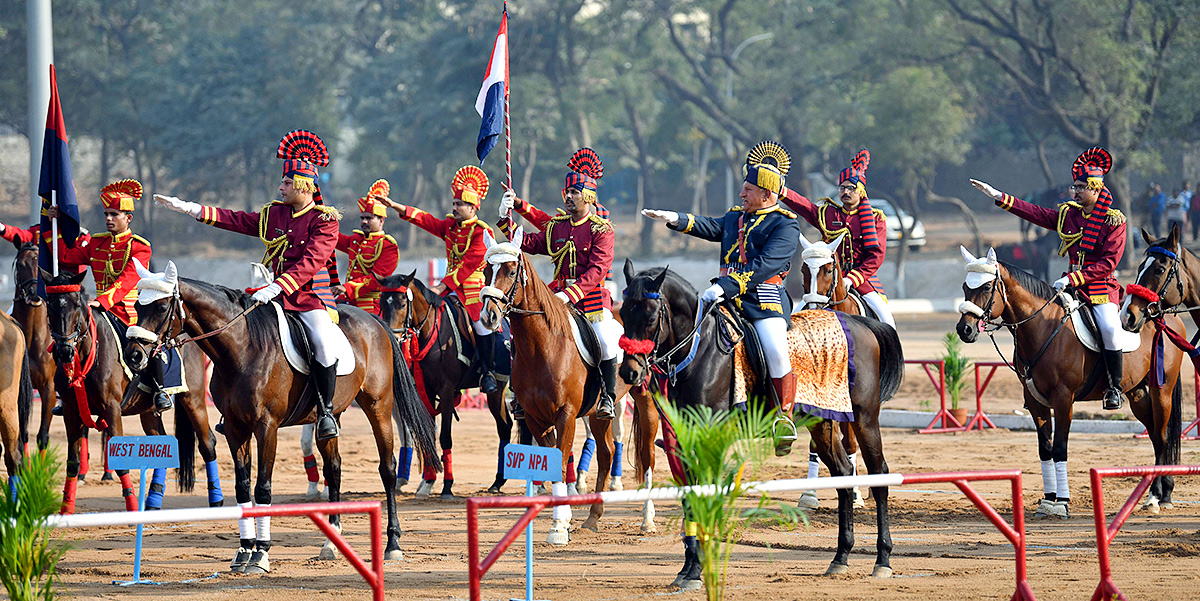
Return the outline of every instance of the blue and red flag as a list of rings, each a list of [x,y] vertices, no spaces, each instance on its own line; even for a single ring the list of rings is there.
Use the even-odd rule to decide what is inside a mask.
[[[477,155],[482,165],[486,156],[495,146],[504,129],[504,115],[509,85],[509,77],[507,13],[505,9],[482,86],[477,98],[475,107],[482,120],[477,142]]]
[[[80,216],[75,191],[68,149],[68,140],[58,92],[54,66],[50,65],[50,87],[51,91],[44,142],[38,193],[42,200],[42,214],[40,222],[39,262],[46,271],[51,271],[52,255],[49,246],[52,228],[47,212],[53,195],[58,208],[58,233],[68,247],[74,247],[80,231]]]

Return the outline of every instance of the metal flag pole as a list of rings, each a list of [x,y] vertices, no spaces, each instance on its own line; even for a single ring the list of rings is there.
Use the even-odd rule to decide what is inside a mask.
[[[57,217],[51,218],[51,238],[50,243],[52,254],[52,274],[55,278],[59,276],[58,237],[58,222]],[[51,191],[51,207],[57,209],[56,195],[57,191],[53,189]]]
[[[505,53],[504,112],[505,161],[506,173],[506,189],[512,190],[511,147],[510,119],[509,114],[509,79],[508,67],[509,59],[508,50],[509,46],[508,42],[509,36],[506,31],[505,40]],[[507,21],[507,4],[505,1],[503,11],[503,17]]]

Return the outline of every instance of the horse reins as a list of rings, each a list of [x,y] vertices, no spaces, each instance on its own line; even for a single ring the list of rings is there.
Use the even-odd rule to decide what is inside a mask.
[[[1002,320],[995,321],[990,317],[995,300],[995,291],[998,284],[1006,306],[1011,304],[1007,296],[1006,287],[998,273],[992,281],[987,305],[983,312],[987,317],[982,320],[985,325],[979,329],[987,334],[1007,367],[1024,380],[1031,379],[1032,370],[1044,355],[1050,344],[1057,336],[1071,315],[1071,311],[1066,311],[1063,317],[1035,355],[1032,362],[1020,361],[1025,368],[1024,375],[1011,363],[999,348],[993,333],[1003,327],[1008,329],[1013,335],[1015,340],[1017,327],[1029,322],[1038,316],[1052,303],[1060,297],[1057,293],[1031,315],[1018,321],[1009,323]],[[1019,354],[1014,343],[1014,362],[1020,358]]]
[[[98,344],[97,329],[94,316],[91,310],[84,304],[83,309],[87,316],[87,326],[82,324],[69,336],[58,334],[53,327],[47,327],[56,344],[62,343],[67,344],[72,348],[72,359],[69,364],[61,365],[63,374],[75,396],[78,413],[83,424],[89,428],[102,430],[107,429],[108,424],[102,417],[98,420],[93,419],[84,386],[84,378],[91,372],[96,359]],[[63,285],[46,285],[46,294],[78,294],[82,304],[82,287],[78,284],[67,284]],[[79,357],[79,350],[75,343],[86,333],[91,338],[87,358],[81,363]]]
[[[185,344],[198,341],[221,334],[253,310],[264,303],[254,302],[252,305],[246,308],[228,322],[217,328],[208,332],[199,335],[182,338],[183,333],[164,342],[157,348],[153,354],[156,355],[160,352],[181,347]],[[182,299],[176,294],[175,298],[178,299],[181,310],[182,308]]]

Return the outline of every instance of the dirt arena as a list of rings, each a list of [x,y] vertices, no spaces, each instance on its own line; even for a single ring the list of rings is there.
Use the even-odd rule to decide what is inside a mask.
[[[951,485],[900,486],[890,491],[894,579],[871,580],[875,530],[872,502],[856,516],[856,546],[849,575],[833,578],[821,576],[833,555],[837,531],[834,492],[822,491],[822,506],[806,528],[750,527],[732,554],[727,599],[1009,599],[1014,589],[1013,546]],[[226,573],[238,541],[235,523],[172,524],[146,528],[142,576],[162,583],[121,589],[111,582],[131,578],[134,530],[128,527],[61,531],[73,547],[60,565],[66,592],[73,599],[182,597],[198,600],[252,599],[283,600],[369,598],[367,586],[347,562],[315,559],[323,539],[308,518],[275,518],[272,525],[271,574],[257,577]],[[903,473],[1014,468],[1023,470],[1030,584],[1041,600],[1089,598],[1099,579],[1087,468],[1149,464],[1154,461],[1149,442],[1126,435],[1075,434],[1070,440],[1071,518],[1065,521],[1032,521],[1042,487],[1033,433],[997,430],[959,434],[924,435],[892,428],[883,433],[890,470]],[[640,533],[639,505],[609,506],[599,532],[575,531],[568,547],[552,547],[538,541],[534,549],[535,599],[637,599],[672,593],[667,587],[682,563],[679,504],[658,503],[657,534]],[[1192,599],[1200,588],[1200,478],[1178,478],[1173,509],[1156,516],[1135,512],[1111,548],[1116,581],[1128,598]],[[404,560],[386,562],[387,597],[401,599],[467,599],[465,502],[413,498],[410,484],[399,498]],[[496,464],[494,427],[487,412],[469,411],[455,427],[456,493],[480,495],[492,480]],[[343,416],[344,499],[381,500],[377,461],[365,417],[354,409]],[[940,336],[953,326],[956,315],[900,316],[900,330],[907,358],[934,358],[940,351]],[[299,428],[282,432],[274,487],[276,504],[301,502],[306,483],[299,451]],[[483,580],[484,599],[524,597],[523,543],[517,543]],[[99,439],[91,437],[92,473],[77,495],[79,512],[111,511],[123,508],[118,484],[98,482]],[[886,408],[936,409],[936,397],[920,369],[910,366],[900,395]],[[988,390],[984,408],[992,414],[1019,411],[1020,388],[1011,372],[1001,370]],[[488,550],[515,521],[518,511],[485,510],[481,515],[482,546]],[[769,464],[760,477],[793,478],[805,475],[807,455],[801,451]],[[349,515],[342,521],[349,540],[363,554],[369,553],[366,517]],[[978,490],[1011,521],[1008,482],[978,484]],[[170,481],[165,508],[205,506],[202,471],[196,493],[180,496]],[[1106,503],[1112,513],[1132,488],[1133,480],[1108,480]],[[220,457],[222,484],[229,504],[233,502],[233,467],[223,442]],[[985,338],[965,348],[974,359],[996,360],[995,349]],[[1194,417],[1191,367],[1187,367],[1184,424]],[[1183,463],[1200,464],[1200,443],[1183,442]],[[534,522],[535,541],[545,540],[549,515]],[[1076,411],[1105,418],[1097,403],[1087,403]],[[660,450],[656,477],[665,480],[668,472]],[[519,495],[523,484],[510,481],[505,492]],[[703,592],[673,593],[686,599],[703,599]],[[135,419],[126,419],[126,432],[140,433]],[[779,495],[780,502],[795,503],[800,493]],[[626,463],[625,482],[633,485],[633,465]],[[1011,349],[1011,339],[1000,338],[1001,349]],[[576,509],[574,524],[582,522],[583,511]],[[64,440],[60,426],[53,439]]]

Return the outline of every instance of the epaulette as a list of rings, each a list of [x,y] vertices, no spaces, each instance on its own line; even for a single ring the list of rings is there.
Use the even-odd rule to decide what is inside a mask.
[[[886,222],[886,216],[882,210],[876,208],[872,208],[872,212],[876,220],[882,220]]]
[[[570,221],[570,214],[566,213],[560,209],[559,213],[550,219],[551,222],[555,222]]]
[[[132,234],[132,239],[141,242],[147,246],[151,246],[150,242],[144,238],[137,234]]]
[[[774,210],[781,213],[786,217],[791,219],[795,219],[799,216],[797,214],[782,206],[777,204],[773,206]]]
[[[819,206],[825,206],[827,205],[836,207],[841,208],[841,203],[835,203],[831,197],[820,197],[817,202]]]
[[[741,205],[731,207],[728,211],[729,212],[742,212],[743,210],[743,206]]]
[[[384,238],[388,241],[393,245],[398,245],[395,239],[389,234],[384,233]]]
[[[341,211],[332,206],[321,204],[319,204],[314,207],[321,214],[320,218],[326,221],[335,220],[339,220],[343,217]]]
[[[366,234],[361,230],[355,229],[351,231],[353,234],[357,234],[362,236],[366,236]]]
[[[1126,216],[1118,209],[1110,207],[1106,216],[1105,224],[1112,226],[1117,226],[1126,223]]]
[[[100,238],[111,237],[111,233],[107,232],[101,232],[103,233],[98,233],[91,236],[94,239]]]
[[[588,216],[591,223],[591,231],[594,233],[601,233],[614,230],[610,222],[593,213]]]

